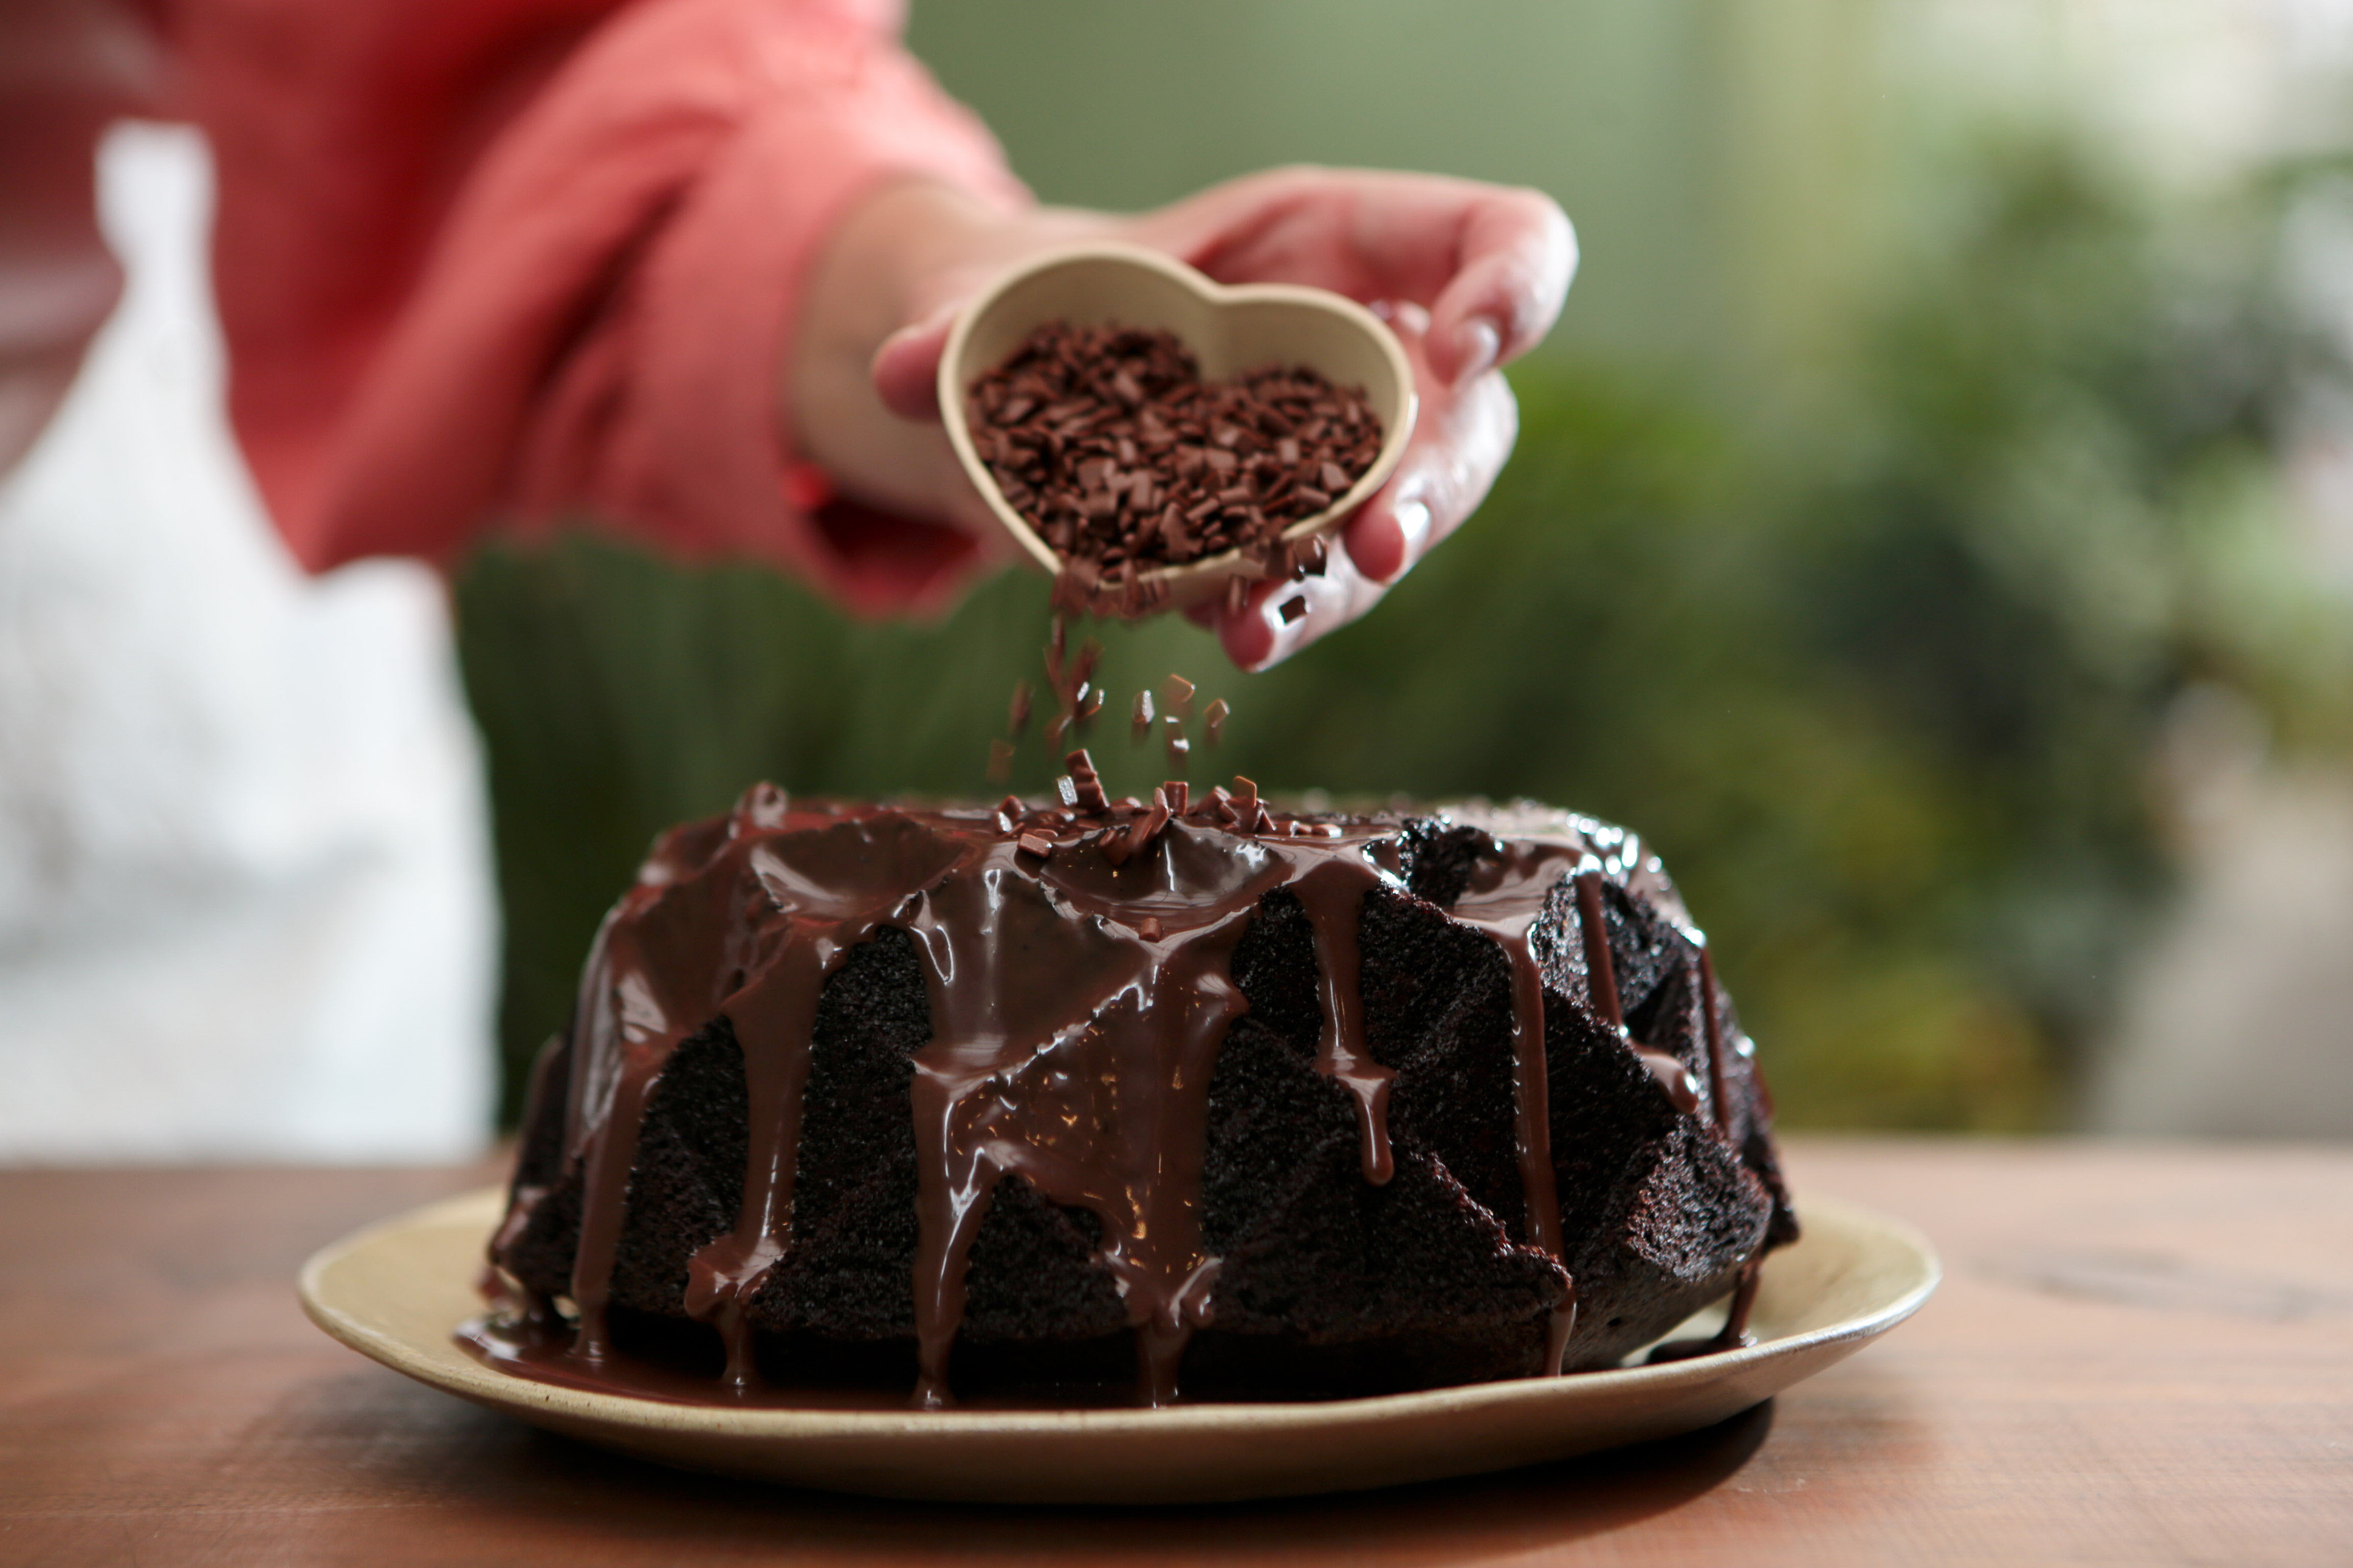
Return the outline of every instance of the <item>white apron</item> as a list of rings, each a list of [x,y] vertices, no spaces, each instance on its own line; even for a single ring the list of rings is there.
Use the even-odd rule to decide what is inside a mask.
[[[222,350],[205,265],[213,184],[204,140],[186,128],[125,123],[108,133],[98,158],[100,223],[128,284],[57,416],[22,464],[0,480],[0,1162],[221,1160],[411,1161],[466,1156],[489,1134],[496,929],[480,759],[456,675],[442,587],[421,564],[376,561],[308,579],[271,531],[226,422]]]

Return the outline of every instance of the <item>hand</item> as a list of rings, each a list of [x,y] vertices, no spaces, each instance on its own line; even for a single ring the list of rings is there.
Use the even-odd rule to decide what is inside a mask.
[[[941,186],[903,184],[875,194],[845,219],[813,278],[790,384],[800,447],[846,489],[877,504],[945,520],[1008,555],[1011,549],[965,479],[937,426],[936,365],[958,306],[1000,268],[1041,248],[1089,238],[1119,239],[1165,249],[1221,281],[1289,281],[1328,288],[1384,310],[1416,366],[1421,414],[1397,473],[1346,524],[1321,577],[1259,585],[1238,612],[1201,611],[1238,666],[1261,670],[1363,612],[1482,500],[1514,443],[1517,411],[1499,367],[1539,341],[1556,319],[1577,260],[1568,221],[1544,195],[1432,176],[1300,168],[1251,175],[1152,213],[1125,217],[1050,208],[1008,216]]]

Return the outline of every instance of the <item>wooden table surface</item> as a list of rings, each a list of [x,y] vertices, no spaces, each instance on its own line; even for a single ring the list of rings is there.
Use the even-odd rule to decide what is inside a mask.
[[[1789,1150],[1798,1190],[1852,1196],[1915,1221],[1943,1252],[1946,1285],[1918,1317],[1857,1357],[1723,1426],[1645,1449],[1444,1484],[1282,1503],[1127,1511],[946,1507],[828,1497],[668,1472],[541,1434],[381,1370],[328,1340],[301,1317],[291,1282],[302,1257],[355,1225],[486,1180],[487,1171],[0,1172],[0,1564],[901,1563],[965,1559],[1004,1563],[2033,1563],[2353,1564],[2353,1150],[1800,1139]]]

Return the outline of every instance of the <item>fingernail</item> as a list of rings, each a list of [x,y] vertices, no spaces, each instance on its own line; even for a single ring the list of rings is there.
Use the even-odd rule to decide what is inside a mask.
[[[1262,671],[1285,659],[1305,641],[1308,601],[1304,592],[1281,593],[1268,599],[1256,612],[1270,636],[1267,652],[1250,668],[1253,673]]]
[[[1416,499],[1401,499],[1395,503],[1391,510],[1401,537],[1403,548],[1397,570],[1387,581],[1393,582],[1403,575],[1426,547],[1431,529],[1431,515],[1426,504]]]
[[[1458,386],[1493,368],[1500,354],[1501,334],[1495,323],[1482,317],[1473,317],[1457,330],[1454,342],[1458,363],[1453,381]]]

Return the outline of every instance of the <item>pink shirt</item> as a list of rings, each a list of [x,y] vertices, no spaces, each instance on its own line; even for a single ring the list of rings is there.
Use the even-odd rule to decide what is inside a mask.
[[[448,559],[485,528],[589,520],[678,553],[753,556],[788,568],[860,613],[938,608],[962,586],[975,552],[949,530],[825,500],[789,447],[780,383],[809,265],[836,217],[876,183],[910,174],[946,180],[1009,203],[1025,199],[984,129],[899,47],[896,0],[30,0],[40,10],[104,16],[111,37],[131,25],[162,45],[161,102],[209,132],[220,174],[215,281],[231,357],[231,418],[280,533],[311,570],[388,552]],[[0,218],[26,206],[14,182],[0,189]]]

